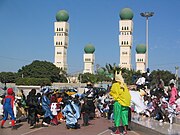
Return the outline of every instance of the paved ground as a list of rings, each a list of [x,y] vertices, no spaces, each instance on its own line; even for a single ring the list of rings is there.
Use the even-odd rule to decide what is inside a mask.
[[[27,122],[23,122],[18,124],[16,124],[17,130],[11,130],[11,128],[9,124],[8,125],[9,121],[6,122],[5,127],[4,129],[0,129],[0,135],[58,135],[85,135],[110,135],[112,131],[113,123],[110,121],[104,118],[101,118],[93,120],[90,121],[91,125],[84,127],[85,126],[81,126],[81,128],[76,130],[72,129],[66,129],[65,123],[64,122],[60,124],[57,126],[41,127],[33,129],[29,129],[29,124],[28,126]],[[128,135],[142,135],[140,132],[138,133],[134,131],[130,131],[129,130]],[[79,123],[82,124],[82,122],[80,119]]]

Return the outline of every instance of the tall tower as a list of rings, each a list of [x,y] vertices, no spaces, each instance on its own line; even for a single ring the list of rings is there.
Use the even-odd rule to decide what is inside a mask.
[[[136,71],[138,71],[138,69],[141,73],[145,73],[146,71],[146,46],[142,44],[140,44],[136,46]]]
[[[94,67],[95,55],[94,57],[95,47],[91,44],[89,44],[85,46],[84,51],[85,52],[84,57],[84,69],[83,73],[89,73],[93,74],[94,72]]]
[[[132,34],[133,30],[133,13],[131,9],[129,8],[125,8],[123,9],[122,9],[120,13],[119,30],[120,31],[119,38],[120,54],[120,62],[119,66],[122,68],[132,69],[130,68],[132,68],[131,63],[131,50],[133,38]]]
[[[56,15],[56,22],[54,22],[54,32],[55,30],[54,41],[55,51],[54,64],[58,67],[67,72],[68,68],[67,63],[67,48],[69,43],[69,39],[68,35],[69,31],[69,23],[67,22],[69,18],[68,12],[64,10],[60,10]]]

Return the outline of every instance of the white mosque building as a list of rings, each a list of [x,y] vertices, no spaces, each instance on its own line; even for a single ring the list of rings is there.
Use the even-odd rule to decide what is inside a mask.
[[[141,73],[145,73],[146,71],[146,46],[143,44],[138,44],[136,47],[136,71],[138,71],[138,69]]]
[[[132,69],[130,68],[132,68],[131,59],[131,51],[133,40],[133,35],[132,37],[133,29],[133,20],[132,20],[134,15],[133,14],[132,10],[129,8],[125,8],[123,9],[122,9],[119,15],[120,16],[119,25],[119,32],[120,30],[119,37],[120,54],[120,62],[119,66],[122,68]]]
[[[54,22],[54,33],[55,31],[54,40],[55,52],[54,61],[54,65],[55,63],[56,67],[58,67],[67,72],[68,68],[67,61],[67,50],[69,42],[69,35],[68,37],[69,29],[69,23],[67,22],[69,18],[68,12],[65,10],[60,10],[56,15],[56,22]]]
[[[54,40],[55,51],[54,60],[54,64],[58,67],[67,72],[68,68],[67,61],[67,50],[69,42],[69,35],[68,37],[69,31],[69,25],[68,21],[69,19],[69,15],[67,11],[65,10],[60,10],[56,15],[56,22],[54,22],[54,33],[55,31]],[[131,58],[132,57],[131,53],[133,41],[133,35],[132,37],[133,29],[133,20],[132,20],[134,15],[131,9],[129,8],[123,8],[120,12],[119,17],[120,15],[119,26],[119,36],[120,56],[120,61],[119,66],[122,68],[132,69]],[[94,74],[94,69],[95,57],[94,53],[95,51],[95,47],[91,44],[87,44],[84,48],[84,68],[83,73],[89,73]],[[136,71],[140,70],[141,72],[145,72],[145,68],[146,62],[145,60],[146,46],[141,44],[136,46],[136,51],[137,53],[135,57],[136,57]]]
[[[94,67],[95,57],[94,53],[95,51],[95,47],[91,44],[87,44],[84,48],[84,53],[85,51],[84,56],[84,68],[83,73],[89,73],[94,74]]]

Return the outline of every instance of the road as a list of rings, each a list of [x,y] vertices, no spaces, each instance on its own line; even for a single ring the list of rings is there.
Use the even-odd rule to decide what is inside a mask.
[[[0,135],[85,135],[110,135],[112,131],[113,123],[110,121],[104,118],[99,118],[90,121],[91,124],[88,126],[81,126],[81,128],[79,129],[67,129],[65,125],[65,122],[63,122],[57,126],[41,127],[40,125],[39,128],[31,129],[30,129],[28,124],[26,123],[28,122],[23,122],[16,124],[17,130],[11,130],[11,126],[9,125],[9,121],[6,122],[5,127],[6,128],[0,129]],[[139,135],[141,134],[134,131],[128,131],[128,135]],[[82,120],[81,121],[80,119],[79,124],[82,124]]]

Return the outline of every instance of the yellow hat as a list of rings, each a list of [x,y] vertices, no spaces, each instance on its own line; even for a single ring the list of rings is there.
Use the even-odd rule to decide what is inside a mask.
[[[121,74],[121,71],[118,72],[117,70],[115,73],[115,81],[119,82],[124,83],[124,80]]]

